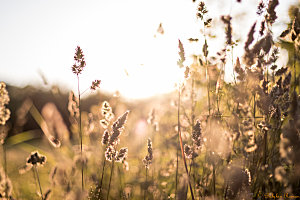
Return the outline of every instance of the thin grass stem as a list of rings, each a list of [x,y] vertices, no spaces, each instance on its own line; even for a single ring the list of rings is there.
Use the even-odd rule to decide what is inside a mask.
[[[81,119],[82,121],[81,116],[81,97],[79,83],[79,77],[77,74],[78,92],[78,99],[79,103],[78,101],[79,113],[79,125],[78,123],[79,128],[80,142],[80,148],[81,158],[82,156],[82,134]],[[84,167],[82,164],[81,172],[81,176],[82,188],[82,192],[84,189]]]
[[[41,199],[44,200],[43,195],[42,188],[40,182],[38,171],[36,165],[34,165],[33,168],[36,175],[39,187],[41,196]]]
[[[107,194],[107,200],[109,199],[109,196],[111,184],[113,174],[114,166],[114,158],[112,161],[111,173],[110,176],[108,189]]]

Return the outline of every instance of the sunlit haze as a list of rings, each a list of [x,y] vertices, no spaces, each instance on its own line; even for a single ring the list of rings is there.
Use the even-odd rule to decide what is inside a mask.
[[[202,51],[202,40],[200,30],[201,26],[196,17],[197,5],[190,0],[154,0],[150,1],[138,0],[86,1],[72,0],[45,0],[41,1],[33,0],[12,0],[8,1],[0,0],[0,80],[16,86],[24,86],[28,84],[46,87],[43,82],[41,75],[45,76],[50,85],[58,85],[69,90],[76,88],[76,77],[71,70],[76,46],[79,45],[83,50],[87,65],[80,77],[82,90],[88,87],[94,79],[101,79],[101,89],[110,92],[119,91],[121,95],[130,98],[143,98],[172,91],[176,82],[183,76],[177,65],[178,55],[178,38],[182,41],[186,49],[187,56]],[[238,39],[246,36],[255,18],[256,6],[258,1],[246,1],[241,4],[234,1],[216,1],[207,1],[207,7],[210,15],[215,23],[220,20],[220,16],[225,14],[238,15],[238,20],[244,20],[244,28],[236,27],[233,19],[233,36]],[[289,21],[288,16],[281,13],[287,13],[289,5],[297,2],[296,0],[290,1],[281,0],[278,9],[278,20],[274,27],[274,34],[278,35],[285,27],[285,23]],[[224,26],[219,26],[211,32],[217,36],[209,46],[210,54],[219,51],[224,43]],[[198,38],[201,42],[190,44],[187,38]],[[161,22],[164,33],[156,32]],[[191,58],[186,63],[193,62]],[[229,80],[231,75],[227,74]],[[244,13],[247,8],[247,14]]]

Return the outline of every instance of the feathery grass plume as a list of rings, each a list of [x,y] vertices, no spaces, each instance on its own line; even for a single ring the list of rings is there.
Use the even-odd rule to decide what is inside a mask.
[[[122,132],[128,116],[129,112],[130,111],[127,111],[115,121],[112,126],[112,131],[111,135],[109,139],[109,143],[107,144],[111,145],[115,145],[118,144],[119,140],[119,137]]]
[[[261,1],[258,6],[257,9],[257,10],[256,14],[260,16],[264,11],[265,5],[263,1]]]
[[[155,109],[152,109],[148,115],[147,123],[151,125],[153,125],[155,122]]]
[[[253,42],[254,38],[255,29],[256,23],[256,21],[252,26],[248,34],[247,41],[246,41],[244,49],[247,51],[249,49],[249,45]]]
[[[102,139],[101,141],[102,145],[107,145],[109,141],[110,135],[108,130],[105,130],[103,134]]]
[[[200,120],[197,120],[196,123],[193,128],[192,136],[193,144],[195,145],[196,149],[199,149],[201,146],[201,134],[202,136],[201,129],[201,125]]]
[[[9,109],[4,106],[9,103],[10,99],[8,93],[6,89],[6,84],[4,82],[0,82],[0,125],[5,125],[7,120],[10,118],[10,111]]]
[[[260,29],[259,32],[260,36],[263,36],[265,28],[265,21],[264,19],[261,23]]]
[[[190,77],[190,69],[187,65],[184,73],[184,78],[187,79]]]
[[[114,160],[117,154],[117,152],[114,147],[113,145],[109,145],[106,149],[105,153],[105,157],[107,161],[111,161],[110,162]]]
[[[148,138],[147,143],[147,149],[148,153],[143,160],[143,165],[144,163],[145,167],[149,169],[151,164],[152,164],[153,155],[152,142],[150,138]]]
[[[287,67],[282,67],[275,72],[275,76],[280,76],[286,73],[288,69]]]
[[[185,54],[182,42],[179,40],[178,39],[179,44],[178,42],[179,52],[180,59],[177,61],[178,66],[181,68],[185,67],[184,66],[183,64],[185,60]]]
[[[6,199],[11,199],[12,189],[13,189],[11,181],[7,176],[2,168],[0,168],[0,198],[2,197]]]
[[[226,42],[228,45],[232,45],[232,30],[231,23],[232,17],[228,15],[226,16],[222,16],[221,19],[226,26],[225,30],[226,34]]]
[[[97,80],[93,81],[91,86],[90,87],[91,90],[97,90],[95,89],[100,88],[100,86],[101,80]]]
[[[202,51],[204,56],[207,57],[209,52],[208,51],[208,46],[206,38],[205,41],[203,45]]]
[[[10,99],[8,93],[8,91],[6,89],[6,84],[4,82],[0,82],[0,105],[3,106],[9,103]]]
[[[144,195],[144,200],[145,200],[147,195],[148,189],[148,185],[149,187],[148,182],[148,168],[149,170],[151,163],[152,165],[153,155],[152,142],[150,138],[148,138],[147,143],[147,147],[148,147],[147,149],[148,153],[143,160],[143,164],[145,165],[146,171],[146,177]]]
[[[270,0],[268,5],[267,12],[268,14],[266,16],[266,22],[272,25],[275,21],[277,18],[275,10],[276,6],[280,3],[279,2],[278,0]]]
[[[206,7],[204,2],[202,1],[201,1],[198,6],[198,8],[197,17],[201,19],[202,21],[204,17],[204,16],[208,11]]]
[[[114,117],[114,113],[113,115],[112,109],[110,105],[107,101],[105,101],[102,103],[101,112],[102,116],[106,119],[104,119],[107,123],[104,122],[104,124],[109,124],[109,123]]]
[[[72,72],[78,76],[83,70],[86,65],[86,64],[83,53],[82,49],[78,46],[77,45],[76,52],[74,57],[74,61],[75,61],[72,67]]]
[[[235,72],[238,74],[237,79],[241,81],[244,81],[246,76],[245,70],[241,67],[241,63],[240,62],[239,57],[237,57],[236,62],[234,68]]]
[[[69,94],[68,109],[69,112],[72,118],[73,117],[76,121],[79,117],[79,104],[78,100],[74,94],[74,93],[72,90]]]
[[[147,123],[153,127],[154,131],[157,131],[155,132],[159,131],[159,126],[157,120],[156,122],[156,118],[155,109],[152,109],[148,115]]]
[[[122,164],[123,160],[127,159],[126,158],[128,153],[128,148],[126,147],[124,147],[120,149],[117,153],[116,157],[115,158],[116,162],[121,162]]]
[[[184,146],[184,153],[186,157],[186,158],[190,159],[195,158],[197,154],[195,153],[195,149],[193,148],[194,147],[186,144]]]
[[[3,145],[8,134],[9,128],[7,125],[0,125],[0,144]]]

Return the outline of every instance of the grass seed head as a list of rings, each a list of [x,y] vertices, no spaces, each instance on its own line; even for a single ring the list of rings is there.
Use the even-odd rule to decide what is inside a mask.
[[[72,72],[78,76],[83,70],[86,65],[86,64],[83,53],[82,49],[78,46],[77,45],[76,52],[74,58],[74,63],[72,67]]]
[[[105,130],[103,134],[101,143],[104,145],[107,145],[110,137],[109,132],[108,130]]]
[[[127,111],[115,121],[112,126],[112,131],[109,142],[109,145],[114,145],[118,144],[119,140],[119,137],[123,130],[125,123],[126,123],[129,112],[130,111]]]
[[[118,153],[117,151],[116,160],[116,162],[123,162],[123,161],[127,156],[128,152],[128,148],[126,147],[124,147],[120,149]]]
[[[95,89],[100,88],[100,86],[101,80],[97,80],[93,81],[91,86],[90,89],[93,90],[97,90]]]
[[[147,147],[148,153],[143,160],[143,164],[144,164],[146,168],[149,168],[152,163],[153,157],[153,155],[152,142],[150,138],[148,138],[147,143]]]

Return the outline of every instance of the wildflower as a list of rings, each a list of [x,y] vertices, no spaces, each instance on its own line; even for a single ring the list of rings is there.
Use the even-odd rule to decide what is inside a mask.
[[[101,80],[95,80],[94,82],[93,80],[91,87],[90,88],[91,90],[95,90],[100,87]]]
[[[152,163],[153,157],[153,155],[152,142],[150,138],[147,140],[148,152],[148,153],[143,160],[143,164],[144,164],[146,168],[149,168]]]
[[[123,162],[123,161],[127,156],[128,152],[128,148],[126,147],[124,147],[120,149],[116,156],[116,162]]]
[[[118,143],[119,137],[122,132],[128,116],[129,112],[130,111],[127,111],[113,123],[112,128],[112,133],[109,140],[109,145],[114,145]]]
[[[110,134],[109,136],[109,131],[107,130],[105,130],[103,134],[101,143],[104,145],[107,145],[109,140]]]
[[[75,62],[72,67],[72,72],[78,76],[83,70],[83,69],[86,65],[86,64],[82,50],[79,46],[77,46],[76,51],[74,58]]]
[[[33,166],[40,165],[44,165],[46,162],[46,156],[39,154],[38,151],[33,151],[35,152],[31,152],[31,154],[27,159],[26,164]]]

